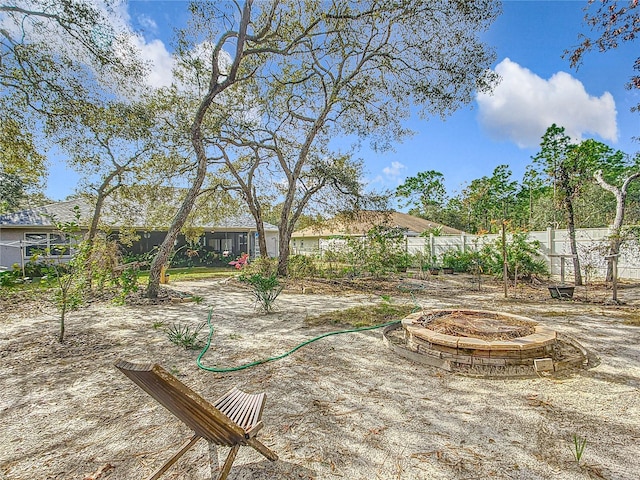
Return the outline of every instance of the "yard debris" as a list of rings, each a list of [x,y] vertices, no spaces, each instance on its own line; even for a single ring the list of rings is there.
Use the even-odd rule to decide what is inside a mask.
[[[115,469],[115,466],[109,463],[107,463],[99,468],[96,472],[88,476],[87,476],[82,480],[98,480],[100,479],[104,476],[108,475],[111,470]]]

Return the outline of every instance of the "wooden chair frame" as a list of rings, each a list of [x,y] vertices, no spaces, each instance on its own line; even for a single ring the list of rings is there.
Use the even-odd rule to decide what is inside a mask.
[[[276,461],[278,457],[275,453],[255,438],[258,432],[263,426],[261,419],[266,397],[264,393],[248,394],[235,387],[211,404],[157,364],[136,364],[120,360],[114,365],[130,379],[194,431],[193,437],[182,446],[179,451],[147,480],[157,480],[164,473],[202,437],[209,442],[212,466],[212,471],[218,467],[218,462],[216,446],[231,447],[217,480],[223,480],[227,478],[240,446],[250,446],[272,461]]]

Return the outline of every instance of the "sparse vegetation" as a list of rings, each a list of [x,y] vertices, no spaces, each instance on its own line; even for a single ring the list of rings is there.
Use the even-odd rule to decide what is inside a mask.
[[[306,321],[309,325],[315,326],[320,325],[346,325],[354,327],[360,327],[371,326],[380,324],[395,320],[400,320],[410,313],[415,309],[414,305],[405,303],[397,304],[385,301],[376,305],[368,306],[360,306],[354,307],[344,310],[335,311],[308,318]]]
[[[572,439],[572,451],[575,461],[579,464],[582,458],[587,442],[586,438],[584,438],[576,434],[573,434]]]
[[[259,273],[255,273],[246,275],[244,274],[239,277],[240,281],[246,283],[251,287],[252,293],[257,303],[257,307],[266,313],[269,313],[273,311],[275,301],[284,287],[278,278],[276,273],[266,276]]]
[[[179,323],[174,323],[164,331],[169,339],[173,344],[188,350],[193,350],[201,348],[203,344],[200,333],[207,323],[203,323],[195,327]]]

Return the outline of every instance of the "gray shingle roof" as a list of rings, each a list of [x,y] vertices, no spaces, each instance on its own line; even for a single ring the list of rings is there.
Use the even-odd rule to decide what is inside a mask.
[[[91,204],[86,199],[76,199],[68,201],[53,203],[41,207],[24,210],[0,216],[0,227],[54,227],[56,222],[69,222],[76,221],[74,207],[78,206],[80,214],[80,224],[85,226],[89,224],[93,209]],[[196,226],[208,229],[223,229],[256,230],[255,221],[250,213],[242,212],[241,213],[228,216],[218,221],[207,221],[201,222]],[[124,226],[116,208],[111,207],[103,216],[102,221],[114,228]],[[149,225],[145,220],[144,215],[140,214],[133,220],[134,226],[140,229],[148,228],[160,230],[168,228]],[[265,222],[264,227],[266,231],[278,231],[277,226]]]

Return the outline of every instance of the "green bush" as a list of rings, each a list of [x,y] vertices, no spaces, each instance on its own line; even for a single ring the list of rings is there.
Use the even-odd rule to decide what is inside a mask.
[[[11,287],[17,283],[20,276],[20,271],[8,271],[0,272],[0,287]]]
[[[284,287],[279,280],[276,273],[266,276],[259,273],[250,274],[244,273],[240,275],[239,280],[250,285],[254,297],[260,309],[267,313],[271,312],[275,301]]]
[[[503,271],[502,239],[498,237],[496,241],[483,246],[478,250],[463,251],[457,248],[446,251],[443,255],[442,262],[444,267],[453,268],[455,272],[480,273],[502,277]],[[528,280],[535,276],[549,276],[548,270],[544,261],[540,259],[540,243],[536,241],[528,241],[526,232],[515,232],[509,235],[506,246],[506,255],[508,274],[510,279],[523,279]]]
[[[299,279],[314,276],[318,272],[313,257],[305,255],[291,255],[288,260],[288,274],[291,279]]]
[[[482,267],[482,257],[479,252],[468,250],[470,251],[464,251],[457,249],[451,249],[445,252],[442,257],[442,266],[446,268],[452,268],[456,272],[463,272],[476,273],[478,269]]]
[[[506,256],[508,275],[510,279],[520,279],[529,280],[535,276],[548,276],[549,274],[547,267],[544,261],[539,258],[540,254],[540,242],[536,241],[528,241],[526,232],[514,232],[508,237],[506,245]],[[503,266],[502,239],[498,238],[496,241],[483,247],[482,252],[487,269],[487,273],[501,277],[503,274]]]
[[[273,275],[277,274],[278,262],[276,258],[258,257],[243,267],[242,271],[244,276],[255,274],[259,274],[267,277]]]

